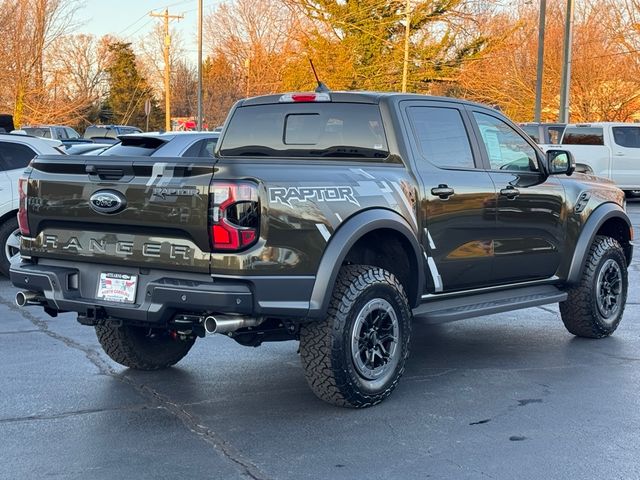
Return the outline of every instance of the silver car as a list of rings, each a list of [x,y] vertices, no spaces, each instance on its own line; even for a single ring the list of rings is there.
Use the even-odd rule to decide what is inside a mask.
[[[119,137],[121,142],[110,147],[99,154],[102,156],[142,156],[165,157],[213,157],[213,152],[219,137],[219,132],[167,132],[163,133],[147,133],[124,135]]]

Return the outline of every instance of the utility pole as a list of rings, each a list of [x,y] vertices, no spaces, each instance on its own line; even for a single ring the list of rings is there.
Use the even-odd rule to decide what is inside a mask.
[[[573,0],[567,0],[567,4],[564,33],[563,54],[562,77],[562,82],[560,96],[559,119],[560,123],[568,123],[569,117],[569,99],[570,87],[571,67],[573,15]]]
[[[406,0],[405,15],[405,27],[404,50],[403,75],[402,78],[402,92],[406,94],[407,88],[407,81],[408,73],[409,57],[410,35],[411,8],[410,0]]]
[[[164,60],[165,64],[164,73],[165,103],[165,131],[171,131],[171,114],[170,91],[170,44],[169,21],[173,19],[178,20],[185,18],[181,15],[169,15],[168,9],[165,9],[164,14],[157,14],[151,11],[149,16],[163,18],[164,20],[164,29],[165,33],[164,42]]]
[[[539,24],[538,35],[537,71],[536,84],[534,122],[541,122],[542,85],[543,81],[544,55],[545,27],[546,21],[546,0],[540,0]]]
[[[203,126],[203,115],[202,102],[203,90],[202,67],[202,54],[203,32],[203,0],[198,0],[198,73],[197,112],[197,130],[202,132]]]

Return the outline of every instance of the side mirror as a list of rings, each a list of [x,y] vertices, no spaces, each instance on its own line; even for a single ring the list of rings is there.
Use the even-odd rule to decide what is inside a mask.
[[[576,163],[571,151],[551,149],[546,151],[547,159],[547,163],[549,167],[549,173],[552,175],[565,174],[569,176],[576,170]]]

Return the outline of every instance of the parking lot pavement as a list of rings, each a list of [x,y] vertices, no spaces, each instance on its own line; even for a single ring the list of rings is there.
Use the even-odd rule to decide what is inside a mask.
[[[70,313],[52,319],[36,308],[20,309],[12,304],[15,291],[5,279],[0,285],[0,478],[157,479],[181,478],[330,479],[449,478],[453,479],[640,478],[640,262],[635,260],[630,271],[629,301],[623,322],[613,337],[598,341],[574,338],[565,331],[555,306],[531,309],[438,326],[416,324],[406,373],[394,394],[379,406],[359,411],[331,407],[316,399],[306,386],[294,343],[268,344],[254,350],[217,335],[198,341],[190,354],[175,368],[162,372],[132,372],[110,361],[100,350],[91,327],[81,327]],[[628,206],[636,229],[640,234],[640,202]]]

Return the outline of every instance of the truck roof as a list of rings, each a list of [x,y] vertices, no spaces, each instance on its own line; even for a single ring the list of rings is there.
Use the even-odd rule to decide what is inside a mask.
[[[381,100],[392,98],[397,101],[408,100],[425,100],[453,102],[487,108],[496,109],[488,105],[452,97],[447,97],[391,92],[359,91],[329,91],[331,102],[379,104]],[[248,98],[240,101],[240,106],[246,106],[272,104],[276,104],[281,103],[281,98],[286,95],[307,94],[311,95],[315,92],[291,92],[279,94],[266,95]]]
[[[605,127],[608,126],[631,126],[640,127],[640,123],[626,122],[593,122],[589,123],[585,122],[578,123],[573,123],[567,124],[567,127],[576,128],[574,127],[581,128]]]

